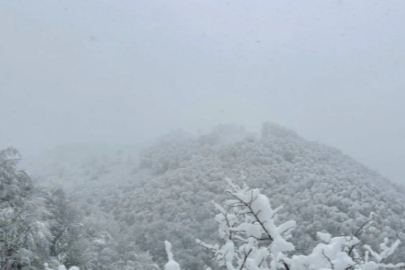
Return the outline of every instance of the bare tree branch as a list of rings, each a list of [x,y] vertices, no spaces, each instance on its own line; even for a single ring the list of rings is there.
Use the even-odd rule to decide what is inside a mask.
[[[328,260],[330,264],[332,269],[334,269],[334,265],[329,257],[325,255],[327,254],[324,253],[324,250],[322,250],[322,255]]]
[[[245,254],[244,260],[239,269],[240,270],[242,270],[244,268],[246,261],[248,257],[252,251],[252,250],[251,248],[247,254]]]

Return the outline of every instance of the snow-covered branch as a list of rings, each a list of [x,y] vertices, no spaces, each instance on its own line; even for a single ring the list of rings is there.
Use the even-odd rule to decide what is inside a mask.
[[[215,219],[218,224],[219,234],[221,245],[210,245],[197,240],[197,243],[214,252],[216,260],[219,265],[225,266],[227,270],[256,270],[260,269],[275,270],[283,269],[290,270],[324,270],[328,269],[335,270],[376,270],[380,267],[389,268],[398,268],[403,267],[404,263],[394,264],[384,264],[380,262],[392,255],[401,242],[397,240],[389,247],[389,240],[385,239],[380,246],[382,252],[376,253],[369,245],[364,245],[364,257],[360,255],[361,251],[357,250],[360,241],[357,237],[371,222],[372,217],[363,224],[356,232],[354,236],[347,236],[333,237],[329,234],[318,232],[317,235],[321,242],[313,250],[309,255],[291,255],[290,251],[295,251],[294,245],[286,240],[291,230],[296,226],[295,221],[289,221],[277,226],[274,219],[275,215],[281,208],[273,209],[268,198],[257,189],[250,189],[246,185],[242,188],[228,180],[229,188],[225,191],[233,198],[224,203],[225,207],[215,204],[215,208],[219,211]],[[369,260],[369,253],[375,260]]]

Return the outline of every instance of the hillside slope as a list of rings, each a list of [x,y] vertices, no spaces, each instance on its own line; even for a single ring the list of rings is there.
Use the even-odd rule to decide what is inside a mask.
[[[210,265],[210,256],[194,243],[196,238],[214,242],[216,238],[216,228],[211,200],[220,201],[224,200],[225,176],[237,182],[245,181],[250,187],[258,187],[268,196],[275,207],[282,205],[284,210],[278,215],[280,220],[295,219],[298,225],[294,232],[294,243],[297,248],[305,251],[316,243],[316,231],[327,231],[335,235],[352,234],[367,220],[371,212],[375,213],[374,223],[364,232],[364,242],[374,246],[380,243],[384,237],[399,239],[405,244],[405,211],[403,189],[333,148],[305,140],[293,132],[273,124],[264,124],[260,135],[249,133],[235,126],[219,126],[209,134],[194,138],[190,136],[169,136],[144,149],[137,158],[110,158],[97,168],[101,168],[96,179],[89,178],[85,172],[95,167],[84,162],[75,166],[76,171],[65,173],[70,176],[75,175],[76,190],[71,193],[85,204],[90,204],[107,213],[119,224],[121,234],[126,236],[127,241],[134,242],[144,250],[149,250],[158,263],[165,262],[164,239],[172,242],[176,258],[185,269],[198,269],[205,263]],[[52,166],[44,165],[38,160],[31,165],[37,168],[36,176],[41,179],[59,178],[58,182],[64,184],[65,176],[49,173]],[[401,247],[393,261],[405,261],[405,248]],[[56,154],[54,161],[59,159]]]

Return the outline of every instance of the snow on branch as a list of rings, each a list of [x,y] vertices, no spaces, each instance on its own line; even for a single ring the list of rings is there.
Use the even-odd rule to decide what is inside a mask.
[[[235,184],[229,179],[227,179],[229,187],[226,191],[233,199],[225,202],[225,208],[219,205],[214,203],[215,207],[219,212],[215,218],[219,228],[218,233],[223,245],[211,245],[196,241],[201,245],[214,251],[218,262],[229,270],[254,269],[260,269],[269,266],[269,257],[274,258],[273,263],[275,268],[281,266],[285,269],[283,260],[284,252],[289,252],[294,250],[294,245],[283,238],[295,227],[295,221],[289,221],[278,226],[275,223],[274,217],[281,208],[273,209],[268,198],[265,195],[261,194],[259,189],[249,189],[246,185],[242,188]]]
[[[224,202],[224,206],[214,203],[215,208],[219,212],[214,219],[218,224],[218,233],[220,240],[220,244],[207,244],[199,240],[195,242],[214,253],[216,262],[228,270],[257,270],[261,269],[272,270],[375,270],[382,268],[400,268],[405,266],[403,263],[395,264],[385,264],[381,262],[394,253],[401,241],[397,240],[390,245],[387,237],[380,246],[381,252],[377,253],[370,246],[366,245],[360,251],[356,249],[361,241],[357,238],[365,227],[371,224],[372,215],[356,232],[353,236],[345,236],[333,237],[329,234],[318,232],[317,236],[321,241],[309,255],[292,254],[295,250],[294,245],[285,239],[290,239],[290,232],[296,225],[295,221],[289,221],[276,226],[275,216],[281,208],[273,209],[268,198],[257,189],[251,189],[245,185],[241,187],[235,184],[229,179],[227,179],[229,187],[226,191],[232,199]],[[165,241],[168,262],[165,266],[165,270],[180,270],[178,263],[174,261],[170,243]],[[370,253],[374,260],[369,260]],[[360,255],[364,250],[364,256]]]
[[[168,262],[165,264],[164,269],[167,270],[180,270],[180,268],[179,264],[175,261],[174,261],[173,257],[173,253],[171,251],[172,246],[171,243],[166,240],[164,243],[165,243],[166,252],[168,257]]]

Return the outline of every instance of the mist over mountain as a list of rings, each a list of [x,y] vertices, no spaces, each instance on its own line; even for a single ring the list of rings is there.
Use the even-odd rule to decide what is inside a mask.
[[[353,235],[374,212],[374,223],[363,232],[363,244],[375,246],[382,242],[385,237],[405,241],[404,188],[393,183],[336,149],[303,139],[293,131],[275,124],[264,123],[260,134],[251,133],[241,127],[233,125],[218,126],[207,134],[196,136],[181,132],[176,132],[163,137],[147,146],[87,145],[65,145],[26,163],[27,172],[39,183],[61,186],[69,191],[69,196],[86,210],[86,215],[91,216],[96,211],[104,217],[99,231],[108,231],[120,240],[120,244],[110,248],[119,248],[122,254],[127,250],[121,247],[134,245],[145,252],[150,252],[154,261],[161,265],[167,260],[163,242],[166,238],[173,244],[175,256],[184,269],[201,269],[205,265],[212,266],[212,257],[194,242],[196,238],[215,242],[217,226],[213,219],[215,212],[211,201],[220,202],[226,198],[223,192],[226,185],[224,179],[228,177],[239,183],[245,182],[251,187],[259,188],[270,198],[273,206],[284,206],[277,218],[281,221],[295,219],[298,225],[293,231],[293,241],[297,249],[304,253],[317,243],[316,231],[326,231],[334,235]],[[405,248],[401,247],[392,260],[405,261]]]
[[[116,181],[121,182],[125,180],[120,177],[123,175],[129,175],[134,165],[138,163],[140,147],[140,145],[125,145],[101,143],[77,143],[75,144],[65,144],[43,153],[35,158],[23,159],[21,165],[34,179],[45,185],[61,185],[65,188],[81,187],[83,185],[92,185],[96,183],[100,184],[105,182],[112,184]],[[111,170],[112,174],[108,174]]]

